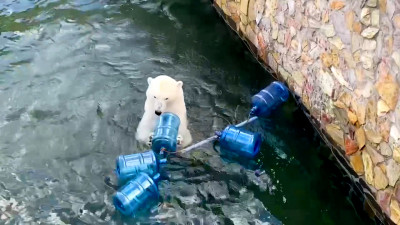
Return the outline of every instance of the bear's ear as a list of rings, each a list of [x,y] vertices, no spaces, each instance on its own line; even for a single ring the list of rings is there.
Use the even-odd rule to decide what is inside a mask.
[[[152,80],[154,79],[152,77],[148,77],[147,81],[148,83],[148,85],[150,85]]]
[[[177,84],[178,87],[182,87],[183,86],[183,82],[182,81],[178,81]]]

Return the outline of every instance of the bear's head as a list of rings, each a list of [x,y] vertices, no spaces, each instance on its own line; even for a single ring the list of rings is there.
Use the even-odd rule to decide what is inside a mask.
[[[183,100],[183,88],[182,90],[183,82],[181,81],[177,81],[170,77],[165,75],[161,75],[155,78],[148,77],[147,81],[149,86],[146,92],[147,99],[154,110],[154,113],[159,116],[164,112],[169,109],[169,105],[170,106],[178,101]]]

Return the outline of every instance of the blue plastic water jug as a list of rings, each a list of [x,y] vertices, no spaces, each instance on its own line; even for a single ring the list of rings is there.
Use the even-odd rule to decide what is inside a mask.
[[[141,172],[147,173],[148,175],[153,176],[159,172],[160,164],[164,164],[168,161],[165,159],[158,159],[155,154],[151,149],[150,151],[128,155],[123,155],[119,156],[116,160],[116,171],[119,185],[123,184],[130,179],[134,178],[138,174]]]
[[[114,205],[118,211],[127,216],[131,216],[136,212],[141,210],[145,210],[151,207],[152,203],[158,201],[159,195],[157,184],[160,175],[156,174],[153,178],[145,173],[139,173],[135,179],[131,180],[125,185],[114,195],[113,200]]]
[[[222,132],[216,132],[220,144],[221,150],[228,151],[228,153],[234,153],[240,157],[242,156],[251,159],[255,157],[259,153],[262,141],[261,134],[259,133],[253,133],[249,131],[233,126],[235,125],[230,125],[225,128]]]
[[[273,110],[274,110],[288,99],[289,95],[289,92],[285,85],[281,82],[275,81],[268,86],[252,97],[252,108],[250,114],[253,116],[266,117],[270,115]]]
[[[177,138],[180,124],[180,120],[178,116],[172,113],[163,113],[160,117],[156,127],[154,131],[154,135],[152,141],[152,150],[156,153],[158,154],[163,149],[168,152],[175,152],[177,147]]]

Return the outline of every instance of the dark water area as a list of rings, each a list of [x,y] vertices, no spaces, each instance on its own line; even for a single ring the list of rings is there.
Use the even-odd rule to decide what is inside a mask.
[[[371,224],[362,211],[351,203],[348,191],[348,182],[336,167],[329,150],[318,137],[292,99],[268,119],[255,122],[247,128],[263,134],[262,154],[254,162],[239,162],[220,157],[209,144],[182,158],[174,158],[163,169],[163,180],[159,185],[162,202],[149,213],[132,218],[123,217],[114,209],[111,199],[115,190],[103,181],[115,168],[115,158],[120,155],[146,151],[134,139],[136,128],[143,113],[147,78],[165,74],[183,82],[191,133],[195,143],[230,124],[247,119],[251,96],[274,80],[253,58],[241,42],[220,19],[208,1],[194,1],[50,0],[1,0],[0,6],[0,224],[129,224],[141,222],[147,224],[295,224]],[[260,176],[255,176],[254,169],[262,171]]]

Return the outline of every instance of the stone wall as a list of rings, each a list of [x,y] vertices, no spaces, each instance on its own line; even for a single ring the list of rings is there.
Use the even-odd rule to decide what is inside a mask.
[[[400,106],[399,102],[400,60],[400,0],[214,0],[214,5],[227,22],[248,44],[250,49],[260,62],[286,82],[298,100],[304,107],[311,120],[326,141],[337,151],[335,155],[344,166],[350,168],[351,174],[362,186],[366,198],[376,214],[382,213],[384,219],[400,225],[400,163]]]

